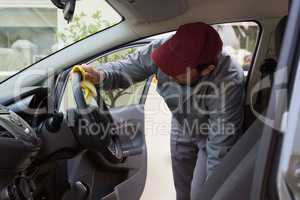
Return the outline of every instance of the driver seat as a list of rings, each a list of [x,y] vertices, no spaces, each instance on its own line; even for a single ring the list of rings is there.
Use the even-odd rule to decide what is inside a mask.
[[[233,147],[220,164],[216,168],[214,172],[208,179],[202,188],[200,189],[199,196],[194,197],[198,199],[211,200],[226,200],[237,199],[250,200],[251,196],[251,188],[254,174],[255,162],[256,161],[258,148],[260,144],[261,134],[264,128],[271,128],[269,127],[264,127],[264,124],[259,119],[255,119],[255,120],[247,129],[239,140]],[[276,28],[275,37],[282,37],[284,32],[287,19],[285,16],[279,23]],[[280,44],[275,44],[280,46],[282,40],[278,40],[275,42],[280,42]]]

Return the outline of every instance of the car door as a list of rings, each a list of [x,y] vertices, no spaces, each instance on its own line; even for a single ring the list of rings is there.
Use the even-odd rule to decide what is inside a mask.
[[[291,11],[289,18],[283,48],[281,52],[281,62],[282,66],[286,66],[288,75],[287,88],[287,108],[284,113],[284,117],[281,124],[282,136],[283,137],[282,144],[277,146],[278,153],[276,156],[278,159],[278,167],[272,170],[277,179],[277,183],[278,199],[282,200],[299,199],[300,195],[299,190],[299,165],[300,159],[299,132],[299,107],[300,70],[299,65],[300,56],[299,52],[300,20],[300,1],[293,1],[290,7]]]
[[[151,83],[152,77],[147,80],[134,84],[127,89],[101,90],[100,95],[107,105],[115,123],[121,127],[126,127],[131,130],[124,132],[124,136],[121,131],[120,139],[127,154],[127,158],[122,163],[114,164],[105,159],[95,152],[89,151],[84,152],[72,159],[68,160],[67,164],[68,168],[68,178],[69,182],[74,183],[80,181],[91,191],[89,197],[91,199],[139,199],[142,194],[146,180],[147,170],[147,150],[145,142],[144,127],[144,105],[146,98],[147,92]],[[152,40],[144,40],[129,44],[101,55],[94,59],[86,63],[101,68],[101,64],[125,58],[127,55],[135,52],[142,46],[150,42]],[[72,89],[68,76],[70,70],[66,70],[60,74],[56,87],[62,91],[57,91],[57,97],[60,99],[56,109],[60,112],[65,112],[70,108],[75,107],[75,103],[73,98]],[[97,104],[97,101],[92,101],[91,104]]]
[[[112,91],[101,91],[102,98],[104,98],[106,103],[110,108],[110,111],[116,122],[121,123],[128,121],[133,121],[143,127],[144,127],[144,105],[150,80],[148,80],[148,83],[144,82],[138,83],[125,90],[124,89],[120,89]],[[122,166],[128,169],[131,166],[136,166],[131,169],[136,174],[132,177],[128,177],[124,179],[121,178],[113,183],[111,179],[108,183],[102,182],[105,184],[114,186],[103,193],[110,194],[104,198],[107,198],[113,196],[117,193],[121,194],[120,191],[130,191],[130,193],[125,192],[118,196],[122,199],[138,199],[143,191],[146,178],[147,156],[146,149],[144,149],[140,155],[136,155],[132,157],[129,157],[125,164],[121,164],[110,167],[114,168]],[[94,66],[100,66],[105,63],[114,61],[125,58],[128,54],[133,53],[140,47],[147,44],[152,41],[159,38],[168,37],[175,32],[171,32],[169,33],[163,34],[137,41],[113,50],[107,53],[100,55],[94,59],[87,62],[87,64]],[[229,23],[227,24],[221,24],[215,25],[215,29],[222,31],[225,29],[237,28],[244,25],[241,23]],[[256,44],[259,38],[259,27],[256,23],[250,22],[244,22],[250,25],[254,34],[253,42]],[[70,99],[62,97],[62,101],[67,105],[61,103],[60,109],[64,110],[63,106],[70,106],[67,104],[76,104]],[[135,141],[141,145],[137,145],[140,147],[145,146],[144,137],[137,137],[140,139]],[[244,60],[242,56],[238,57],[233,52],[228,50],[235,58],[243,63]],[[67,95],[72,96],[71,86],[67,86],[63,93],[70,93]],[[231,43],[227,41],[231,38],[225,37],[223,41],[226,41],[227,49],[231,49]],[[73,162],[78,163],[79,157],[70,161],[71,166]],[[246,55],[255,55],[254,48],[252,48],[253,50]],[[110,176],[123,177],[122,173],[118,175],[116,173]],[[243,65],[246,76],[249,69]],[[141,152],[141,148],[136,148],[134,152]],[[92,167],[83,171],[88,171],[93,172]],[[65,82],[66,78],[62,75],[62,82]],[[98,176],[97,179],[106,180]],[[109,172],[107,172],[104,176],[108,176]],[[66,69],[66,74],[69,72]],[[63,94],[59,96],[65,96]],[[69,99],[72,102],[68,102]],[[89,153],[89,158],[91,157]],[[71,169],[70,171],[75,171]]]
[[[272,88],[272,92],[266,116],[269,121],[263,130],[262,136],[258,150],[258,155],[255,164],[255,172],[254,170],[251,192],[251,199],[282,199],[286,200],[291,199],[299,199],[299,110],[299,55],[300,15],[300,1],[292,1],[290,7],[287,25],[285,30],[283,44],[281,48],[279,60],[276,72],[274,78],[274,84]]]

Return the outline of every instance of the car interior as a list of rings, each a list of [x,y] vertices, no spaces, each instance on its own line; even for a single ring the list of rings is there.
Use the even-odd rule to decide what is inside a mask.
[[[124,49],[143,46],[154,40],[155,36],[175,31],[178,26],[185,23],[201,21],[214,25],[223,23],[254,22],[258,24],[259,31],[249,71],[245,76],[246,90],[244,126],[244,133],[214,172],[207,180],[201,191],[200,199],[226,200],[231,199],[252,199],[254,194],[252,186],[256,180],[257,165],[261,162],[259,147],[263,139],[262,134],[263,130],[272,129],[260,120],[265,116],[269,105],[274,74],[276,70],[289,13],[289,0],[230,0],[226,1],[214,0],[167,0],[163,1],[155,0],[150,1],[144,0],[107,0],[108,3],[120,13],[123,19],[120,23],[81,40],[45,58],[12,76],[0,84],[0,150],[2,157],[0,161],[0,199],[6,200],[17,199],[72,199],[77,200],[96,199],[109,200],[118,199],[131,200],[140,199],[144,189],[147,176],[147,148],[145,143],[144,106],[153,77],[143,82],[131,86],[125,91],[113,91],[113,95],[135,93],[135,97],[123,96],[127,103],[108,101],[105,97],[110,94],[103,91],[97,91],[97,96],[91,103],[87,103],[80,85],[82,78],[80,74],[70,74],[72,66],[85,63],[97,63],[102,57]],[[71,19],[77,1],[69,1],[65,5],[58,1],[53,1],[58,8],[63,10],[66,21]],[[100,137],[87,128],[82,133],[79,127],[87,124],[99,124],[103,127],[109,127],[108,135],[102,129]],[[271,174],[272,165],[263,169],[271,172],[269,178],[263,180],[263,185],[276,191],[275,175]],[[265,190],[266,199],[276,199],[276,192],[273,193]],[[127,134],[117,134],[125,130]],[[71,101],[66,95],[72,96]],[[114,123],[114,127],[107,126]]]

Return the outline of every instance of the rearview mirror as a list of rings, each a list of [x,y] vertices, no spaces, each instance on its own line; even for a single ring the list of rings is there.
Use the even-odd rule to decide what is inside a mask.
[[[54,5],[59,9],[62,9],[63,11],[64,16],[65,20],[67,20],[69,23],[72,19],[75,11],[76,4],[76,0],[51,0]]]

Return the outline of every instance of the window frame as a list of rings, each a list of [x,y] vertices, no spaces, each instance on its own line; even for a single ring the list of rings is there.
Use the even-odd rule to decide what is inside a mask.
[[[60,109],[61,105],[66,89],[71,68],[68,68],[59,74],[55,86],[55,93],[57,94],[55,98],[57,99],[57,105],[56,103],[55,108],[58,112]],[[151,42],[140,42],[136,43],[130,43],[119,48],[116,48],[113,50],[100,55],[87,62],[86,63],[86,64],[90,64],[96,61],[97,59],[110,55],[119,51],[125,50],[131,48],[136,48],[144,46],[150,43]],[[148,92],[152,79],[153,75],[146,80],[146,81],[144,86],[142,90],[141,96],[138,103],[136,104],[130,104],[133,105],[144,104],[146,100],[146,95],[144,95]],[[59,83],[61,83],[61,81],[63,85],[59,87]],[[129,105],[125,105],[124,106],[120,106],[118,107],[131,106]],[[115,108],[119,108],[117,107],[112,107]],[[57,90],[61,90],[60,92]],[[113,108],[108,108],[111,109]]]
[[[172,29],[172,30],[154,34],[150,34],[150,35],[139,38],[123,44],[117,45],[117,46],[102,52],[94,55],[94,56],[87,59],[82,62],[89,63],[90,60],[94,60],[96,59],[102,55],[109,54],[109,53],[118,49],[123,48],[129,45],[133,45],[144,44],[146,45],[150,43],[154,40],[153,37],[174,32],[175,34],[176,30],[177,29]],[[244,23],[251,22],[256,24],[258,28],[258,34],[257,39],[255,44],[255,48],[253,52],[253,55],[247,76],[247,80],[245,82],[245,86],[247,89],[248,85],[248,80],[252,73],[255,62],[259,48],[259,45],[261,41],[263,32],[263,27],[261,23],[257,20],[239,20],[237,21],[232,21],[210,24],[211,26],[216,25],[222,24],[239,23]]]
[[[124,44],[121,44],[117,46],[102,52],[94,55],[94,56],[84,60],[80,63],[84,63],[89,64],[100,58],[116,52],[119,51],[129,48],[136,47],[140,47],[146,45],[150,43],[156,39],[158,39],[153,37],[174,32],[176,32],[176,30],[172,30],[164,32],[163,32],[156,34],[154,34],[137,39]],[[234,23],[242,23],[251,22],[256,24],[258,28],[258,34],[254,49],[252,58],[248,73],[246,77],[247,77],[245,81],[245,88],[248,88],[249,80],[251,76],[252,72],[254,68],[254,64],[256,59],[263,31],[263,28],[260,22],[256,20],[247,20],[245,21],[236,21],[224,22],[213,24],[209,24],[212,25],[227,24]],[[153,79],[153,76],[150,76],[146,82],[139,104],[144,104],[146,100],[147,95],[144,94],[148,92],[150,86]],[[57,109],[59,109],[61,102],[63,93],[64,93],[66,85],[66,81],[65,84],[58,96],[59,100],[57,104]],[[70,67],[68,67],[62,72],[61,73],[68,71],[70,71]],[[108,27],[100,32],[101,32],[112,27]],[[122,21],[118,22],[122,24]],[[119,24],[115,24],[114,26],[118,25]],[[72,45],[76,43],[78,42],[71,44]],[[95,33],[95,34],[99,33],[99,32]]]

